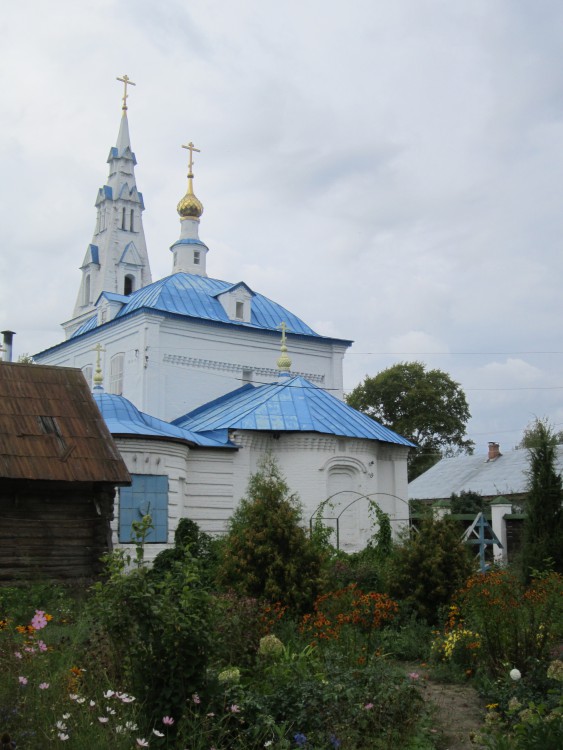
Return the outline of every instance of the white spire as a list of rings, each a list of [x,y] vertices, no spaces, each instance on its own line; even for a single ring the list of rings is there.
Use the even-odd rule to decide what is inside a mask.
[[[96,201],[97,215],[96,224],[92,240],[88,247],[81,267],[82,279],[72,320],[64,326],[69,334],[85,319],[93,313],[97,299],[103,291],[126,295],[152,282],[151,274],[142,221],[144,206],[142,195],[137,189],[134,171],[136,160],[131,147],[126,103],[128,85],[135,85],[126,75],[117,79],[124,82],[122,114],[116,146],[111,148],[108,158],[109,172],[107,183],[99,189]]]

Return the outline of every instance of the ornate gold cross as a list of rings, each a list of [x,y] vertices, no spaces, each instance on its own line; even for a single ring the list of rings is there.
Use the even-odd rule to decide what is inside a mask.
[[[101,386],[103,382],[103,378],[101,366],[101,353],[106,351],[99,342],[93,349],[97,354],[96,361],[95,375],[94,373],[93,381],[95,386]]]
[[[135,86],[136,84],[130,80],[127,74],[126,74],[121,77],[117,77],[116,80],[124,83],[124,93],[122,98],[123,100],[122,110],[125,111],[127,110],[126,99],[128,98],[127,89],[127,85],[131,85]]]
[[[182,145],[182,148],[189,150],[189,172],[188,176],[193,176],[192,172],[193,170],[193,152],[200,153],[200,149],[196,148],[191,140],[188,145]]]

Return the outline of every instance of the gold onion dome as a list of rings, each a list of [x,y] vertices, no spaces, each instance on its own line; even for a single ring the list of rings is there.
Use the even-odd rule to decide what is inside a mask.
[[[182,219],[199,219],[203,212],[203,205],[193,192],[192,181],[192,175],[188,175],[188,190],[185,196],[180,201],[177,206],[178,213]]]

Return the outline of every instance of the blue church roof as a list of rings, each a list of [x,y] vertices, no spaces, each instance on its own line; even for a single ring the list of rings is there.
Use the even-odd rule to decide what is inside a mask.
[[[370,439],[411,447],[415,447],[410,441],[349,406],[331,394],[300,376],[282,378],[276,383],[259,386],[248,384],[177,419],[171,423],[190,430],[208,434],[220,430],[224,440],[228,429],[286,432],[314,432],[348,437]]]
[[[128,400],[122,396],[110,394],[95,389],[93,393],[94,398],[110,432],[114,435],[136,435],[142,437],[153,437],[167,440],[174,439],[204,447],[224,447],[232,444],[218,441],[212,438],[195,434],[189,430],[174,425],[141,412]]]
[[[294,334],[323,338],[299,318],[281,305],[258,293],[252,292],[251,318],[249,322],[230,319],[217,296],[234,289],[242,283],[234,283],[181,272],[173,274],[133,292],[113,320],[117,320],[140,310],[150,310],[202,320],[249,328],[277,331],[282,321],[286,323],[289,331]],[[71,335],[72,339],[96,328],[95,317],[89,319]],[[349,345],[350,341],[342,340],[342,343]]]

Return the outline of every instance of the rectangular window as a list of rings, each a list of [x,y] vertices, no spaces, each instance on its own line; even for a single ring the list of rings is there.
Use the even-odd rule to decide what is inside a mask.
[[[130,231],[133,232],[134,230],[134,209],[131,209],[130,214]]]
[[[194,250],[194,264],[199,265],[200,263],[200,251],[198,250]]]
[[[243,320],[244,318],[244,302],[236,301],[236,305],[235,314],[236,319]]]
[[[146,541],[150,543],[166,543],[168,539],[168,476],[162,475],[146,475],[132,474],[132,486],[119,488],[119,541],[123,543],[132,542],[131,526],[134,521],[141,521],[145,515],[150,515],[154,528],[149,531]]]

